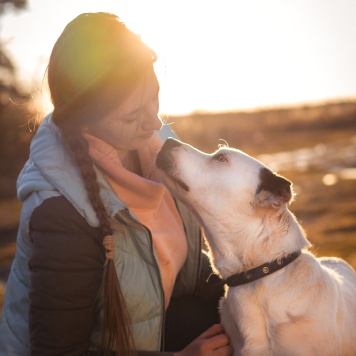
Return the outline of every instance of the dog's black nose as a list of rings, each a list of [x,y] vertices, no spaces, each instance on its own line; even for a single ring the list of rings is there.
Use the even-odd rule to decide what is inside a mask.
[[[160,168],[160,169],[164,170],[171,166],[171,161],[172,159],[170,153],[171,150],[176,147],[179,147],[182,143],[177,140],[172,138],[168,138],[165,142],[164,144],[161,148],[156,157],[155,162],[156,167]]]
[[[164,152],[168,150],[170,150],[181,145],[181,142],[175,139],[170,137],[165,141],[163,147],[162,145],[161,151]]]

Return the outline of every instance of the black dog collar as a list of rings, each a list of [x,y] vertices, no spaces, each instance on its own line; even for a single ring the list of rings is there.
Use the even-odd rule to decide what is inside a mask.
[[[208,278],[207,283],[217,284],[221,283],[226,284],[230,287],[235,287],[252,282],[269,275],[281,269],[286,266],[292,262],[301,255],[301,251],[297,251],[278,260],[273,261],[269,263],[266,263],[250,270],[232,275],[225,279],[221,279],[220,277],[215,274],[211,274]]]

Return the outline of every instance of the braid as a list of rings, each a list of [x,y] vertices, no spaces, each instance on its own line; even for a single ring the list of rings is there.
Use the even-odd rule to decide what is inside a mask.
[[[103,234],[103,244],[106,249],[107,265],[104,278],[105,288],[105,296],[102,341],[103,353],[107,354],[110,350],[114,350],[121,355],[132,355],[129,350],[134,350],[134,344],[132,334],[132,329],[125,301],[121,291],[114,264],[114,253],[112,233],[110,219],[100,196],[100,190],[93,164],[89,154],[88,142],[82,136],[80,130],[104,117],[121,103],[136,90],[138,84],[142,81],[148,70],[152,70],[156,57],[155,52],[145,44],[138,35],[128,29],[124,23],[116,15],[100,12],[98,13],[85,13],[78,16],[67,25],[53,47],[48,66],[47,77],[53,107],[52,120],[62,131],[62,135],[80,170],[90,202],[98,217]]]
[[[93,163],[88,153],[88,145],[87,141],[83,138],[81,134],[72,133],[68,136],[67,134],[67,143],[70,149],[74,156],[76,162],[81,172],[92,206],[96,213],[103,231],[103,235],[111,235],[112,231],[110,225],[108,216],[105,208],[100,197],[99,190],[99,186],[96,179],[96,173],[93,167]]]
[[[134,345],[129,315],[117,276],[113,259],[107,259],[107,265],[104,280],[105,287],[102,340],[102,346],[104,355],[110,353],[111,350],[116,350],[117,355],[132,355],[132,350],[134,350]],[[92,205],[96,213],[100,223],[104,238],[112,234],[112,229],[110,223],[109,217],[100,196],[100,190],[93,164],[88,152],[89,146],[84,137],[79,132],[69,132],[63,135],[69,148],[72,153],[79,168]]]

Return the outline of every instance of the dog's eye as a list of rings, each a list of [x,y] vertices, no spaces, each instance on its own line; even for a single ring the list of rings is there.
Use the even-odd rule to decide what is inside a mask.
[[[214,161],[215,160],[217,160],[221,162],[227,162],[227,158],[225,154],[221,153],[219,153],[213,156]]]

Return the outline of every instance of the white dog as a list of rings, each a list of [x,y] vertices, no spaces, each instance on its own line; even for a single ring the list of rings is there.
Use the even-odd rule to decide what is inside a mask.
[[[337,258],[317,258],[306,250],[310,245],[302,229],[288,208],[293,196],[290,181],[273,173],[262,163],[238,150],[227,148],[221,148],[213,154],[206,154],[188,145],[173,139],[168,139],[156,157],[156,171],[158,176],[175,197],[190,207],[202,226],[209,246],[211,260],[214,270],[226,285],[226,292],[220,303],[221,321],[229,337],[235,355],[334,355],[356,355],[356,273],[346,262]]]

